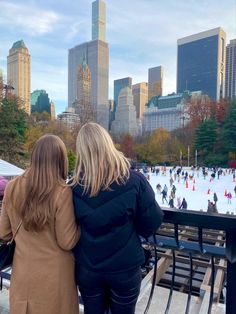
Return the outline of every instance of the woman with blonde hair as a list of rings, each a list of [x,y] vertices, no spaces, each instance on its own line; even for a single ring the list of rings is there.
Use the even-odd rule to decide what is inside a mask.
[[[80,290],[86,314],[103,314],[109,311],[113,314],[133,314],[139,293],[141,281],[141,271],[140,267],[144,262],[144,255],[139,236],[147,237],[157,230],[162,221],[163,214],[159,206],[156,202],[153,190],[143,175],[130,169],[129,162],[120,151],[116,149],[110,136],[105,129],[95,123],[87,123],[80,129],[77,139],[77,161],[72,191],[76,217],[77,221],[81,228],[81,238],[74,250],[76,261],[76,280]]]
[[[70,251],[79,240],[80,230],[77,226],[75,220],[71,189],[66,185],[67,173],[67,155],[65,145],[59,137],[52,135],[45,135],[36,142],[32,151],[30,167],[20,176],[9,182],[4,193],[3,206],[0,219],[0,238],[9,241],[19,225],[15,238],[16,246],[13,260],[10,290],[10,314],[79,314],[77,291],[74,276],[74,257]]]

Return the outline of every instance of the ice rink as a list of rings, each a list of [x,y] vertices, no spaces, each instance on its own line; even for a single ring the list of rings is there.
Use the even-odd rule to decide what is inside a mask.
[[[218,197],[217,208],[219,213],[225,213],[229,212],[236,215],[236,199],[234,191],[234,187],[236,186],[236,182],[233,182],[233,175],[227,171],[223,169],[223,176],[222,174],[218,180],[217,175],[215,179],[211,180],[211,174],[214,171],[210,171],[204,180],[201,169],[198,173],[197,171],[193,172],[190,168],[183,168],[184,172],[187,171],[190,175],[194,174],[194,179],[188,179],[188,188],[186,188],[186,184],[180,175],[180,181],[174,181],[174,185],[176,186],[176,196],[174,200],[174,206],[177,206],[177,197],[181,197],[181,202],[184,196],[188,205],[188,209],[195,210],[201,210],[206,211],[208,204],[208,200],[213,201],[213,195],[215,191]],[[166,173],[161,172],[157,175],[149,172],[150,179],[149,181],[155,193],[157,202],[162,206],[169,207],[166,203],[162,205],[162,194],[157,193],[156,186],[159,183],[162,187],[162,190],[165,184],[166,184],[168,188],[167,198],[169,202],[169,197],[171,189],[170,184],[170,176],[169,167],[166,168]],[[230,192],[232,195],[231,204],[228,204],[228,200],[225,195],[225,191]],[[174,171],[172,174],[174,180]]]

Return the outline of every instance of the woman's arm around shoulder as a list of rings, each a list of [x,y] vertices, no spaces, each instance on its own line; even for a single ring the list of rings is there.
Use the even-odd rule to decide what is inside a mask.
[[[75,219],[71,187],[64,187],[59,190],[56,203],[57,207],[55,217],[55,230],[56,234],[57,242],[60,247],[65,250],[71,250],[75,246],[79,239],[80,235],[80,227],[77,226]]]
[[[162,222],[164,216],[163,212],[158,204],[155,199],[155,194],[151,186],[147,180],[141,174],[137,174],[139,182],[139,188],[137,200],[136,224],[136,229],[139,234],[144,237],[148,237],[154,233],[158,229]]]

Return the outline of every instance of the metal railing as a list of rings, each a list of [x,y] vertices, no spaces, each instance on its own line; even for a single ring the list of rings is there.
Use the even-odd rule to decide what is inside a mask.
[[[169,311],[172,299],[176,274],[176,265],[178,257],[176,253],[179,252],[187,253],[189,260],[189,283],[187,303],[185,309],[185,314],[190,313],[190,308],[192,293],[193,271],[193,256],[197,254],[209,257],[211,264],[211,272],[210,295],[207,313],[211,313],[214,296],[214,285],[216,269],[215,259],[220,258],[227,258],[227,266],[226,270],[227,276],[227,282],[226,286],[227,290],[226,295],[226,314],[236,314],[236,227],[236,216],[232,215],[211,214],[211,216],[205,212],[186,210],[182,211],[175,209],[163,208],[164,216],[163,224],[172,224],[172,235],[158,231],[155,235],[155,242],[152,237],[147,241],[157,248],[162,248],[171,249],[172,253],[172,274],[170,290],[165,312],[167,314]],[[225,239],[224,243],[219,246],[204,241],[204,232],[207,230],[218,230],[223,232]],[[194,227],[196,230],[195,235],[193,240],[187,240],[181,236],[183,228],[187,227]],[[3,278],[10,280],[10,274],[4,272],[0,272],[0,287],[2,283]]]
[[[211,264],[211,271],[210,294],[209,303],[207,313],[210,314],[212,309],[214,294],[215,268],[216,270],[215,259],[222,258],[227,258],[227,267],[226,271],[227,275],[226,286],[226,314],[232,314],[236,313],[236,230],[236,218],[234,215],[208,214],[204,212],[188,210],[181,211],[176,209],[169,209],[163,208],[164,214],[164,223],[173,225],[173,232],[171,236],[160,231],[155,234],[156,244],[150,237],[149,242],[150,243],[158,248],[166,248],[172,250],[172,277],[168,300],[166,308],[165,314],[169,313],[170,304],[171,304],[176,274],[176,252],[183,252],[188,254],[189,260],[189,283],[187,303],[186,305],[185,314],[189,313],[192,293],[193,271],[193,254],[196,254],[209,257]],[[209,243],[209,241],[204,242],[204,238],[203,235],[206,230],[218,230],[224,233],[225,240],[224,244],[219,246]],[[180,236],[183,229],[183,227],[193,227],[197,230],[193,240],[186,240]]]

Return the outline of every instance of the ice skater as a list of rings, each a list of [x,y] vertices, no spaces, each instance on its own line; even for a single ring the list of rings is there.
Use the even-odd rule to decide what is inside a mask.
[[[231,192],[228,192],[227,196],[228,202],[228,204],[231,204],[232,195]]]
[[[217,207],[217,203],[218,199],[216,192],[214,192],[213,199],[215,207]]]
[[[177,208],[180,208],[181,204],[181,198],[179,197],[177,197]]]
[[[167,193],[165,189],[166,188],[164,188],[161,193],[162,195],[162,203],[163,205],[165,200],[168,205],[167,194]]]
[[[174,208],[174,202],[173,198],[170,197],[169,204],[170,208]]]
[[[185,209],[183,210],[187,209],[187,203],[185,199],[186,198],[183,198],[182,203],[179,209]]]

